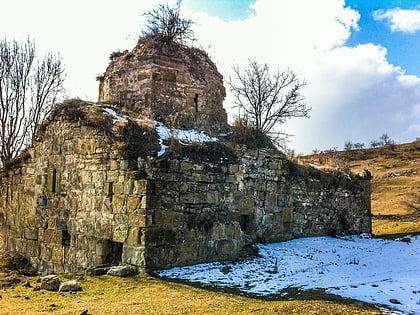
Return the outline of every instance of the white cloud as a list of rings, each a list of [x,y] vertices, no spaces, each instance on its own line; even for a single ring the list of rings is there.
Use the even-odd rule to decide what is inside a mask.
[[[406,130],[415,120],[411,113],[413,105],[419,102],[420,81],[419,77],[405,75],[401,68],[388,63],[386,56],[387,52],[386,48],[372,44],[360,45],[356,47],[346,47],[345,43],[353,31],[358,29],[359,13],[344,6],[344,1],[324,1],[321,6],[319,2],[299,0],[288,1],[258,0],[252,6],[256,13],[243,20],[228,22],[202,14],[191,17],[199,21],[197,33],[200,42],[205,43],[204,47],[210,47],[211,56],[216,60],[220,71],[226,76],[230,74],[232,64],[245,65],[247,58],[256,58],[260,61],[269,63],[273,68],[289,66],[309,81],[310,85],[304,89],[308,104],[312,106],[311,119],[296,119],[285,124],[282,129],[294,135],[290,146],[300,152],[309,152],[314,148],[325,149],[333,147],[342,147],[346,140],[368,143],[386,132],[400,141],[409,141],[415,137],[414,132]],[[231,108],[232,100],[228,95],[225,105],[231,117],[236,113]]]
[[[395,9],[385,10],[377,10],[373,12],[374,19],[380,21],[385,20],[389,25],[392,31],[397,31],[409,33],[414,33],[420,30],[420,9],[414,10],[405,10],[398,8]]]

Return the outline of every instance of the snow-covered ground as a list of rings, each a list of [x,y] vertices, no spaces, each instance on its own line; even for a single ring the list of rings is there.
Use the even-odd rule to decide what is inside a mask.
[[[392,314],[420,314],[420,236],[413,236],[395,240],[387,240],[372,238],[366,235],[341,238],[319,237],[297,239],[286,242],[263,245],[258,245],[261,257],[242,262],[222,263],[209,263],[170,269],[157,272],[159,276],[172,279],[180,279],[197,283],[207,286],[226,288],[237,288],[244,293],[265,296],[287,294],[286,288],[297,288],[304,290],[319,288],[325,289],[326,292],[375,304],[392,311]]]

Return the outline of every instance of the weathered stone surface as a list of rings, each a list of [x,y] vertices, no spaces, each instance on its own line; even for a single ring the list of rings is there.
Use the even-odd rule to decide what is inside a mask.
[[[167,125],[178,128],[195,128],[212,132],[219,132],[227,129],[227,116],[222,104],[226,94],[223,84],[223,79],[216,67],[204,51],[175,44],[166,48],[155,44],[150,39],[146,38],[139,41],[133,51],[114,55],[100,83],[99,102],[112,103],[118,103],[127,108],[160,120],[164,120]],[[172,95],[168,99],[166,95]]]
[[[86,274],[90,276],[94,276],[105,275],[109,271],[110,267],[104,266],[102,266],[97,267],[90,267],[85,270]]]
[[[59,278],[55,275],[46,275],[48,276],[41,277],[41,286],[40,284],[41,289],[47,290],[50,291],[57,291],[59,290],[60,282]]]
[[[113,266],[108,270],[107,274],[110,275],[122,277],[126,277],[136,275],[138,272],[137,268],[133,266],[129,265],[126,265],[122,266]]]
[[[141,41],[133,51],[113,54],[112,61],[101,81],[100,100],[108,105],[70,100],[59,106],[36,135],[26,158],[18,158],[11,168],[0,170],[0,248],[23,253],[37,269],[45,273],[79,271],[94,265],[130,264],[141,272],[201,262],[239,258],[243,249],[257,242],[272,242],[307,236],[356,234],[371,231],[370,204],[370,184],[368,178],[336,176],[315,170],[311,172],[289,161],[281,154],[273,150],[250,150],[245,147],[229,147],[235,159],[222,156],[209,160],[215,149],[208,144],[178,148],[169,141],[160,144],[154,124],[136,119],[144,116],[168,123],[172,127],[193,127],[210,132],[219,132],[227,127],[226,116],[222,103],[225,94],[222,78],[212,62],[200,51],[183,47],[163,51],[147,42]],[[127,115],[135,119],[117,119],[105,106],[112,107],[120,117]],[[169,145],[168,154],[157,156],[162,144]],[[184,149],[192,155],[180,153]]]
[[[60,292],[74,292],[81,291],[83,290],[81,286],[75,280],[72,280],[68,281],[60,283],[58,290]]]

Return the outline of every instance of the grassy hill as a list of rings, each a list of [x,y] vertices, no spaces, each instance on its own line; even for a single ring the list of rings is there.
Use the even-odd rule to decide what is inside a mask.
[[[357,174],[369,169],[373,177],[371,182],[372,194],[373,234],[382,236],[395,234],[420,232],[420,141],[410,143],[385,146],[377,148],[342,151],[331,151],[298,158],[300,163],[327,169],[341,169]]]

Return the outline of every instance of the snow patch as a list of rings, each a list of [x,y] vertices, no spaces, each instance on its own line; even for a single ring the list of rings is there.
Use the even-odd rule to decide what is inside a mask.
[[[199,131],[191,129],[192,130],[183,130],[175,129],[173,133],[174,138],[175,138],[182,142],[213,142],[218,141],[218,139],[213,137],[211,137],[206,133],[203,131]]]
[[[165,143],[168,139],[172,137],[179,140],[182,144],[186,144],[194,142],[213,142],[218,141],[218,139],[210,136],[203,131],[199,131],[192,129],[188,130],[174,129],[172,130],[170,129],[162,123],[154,120],[140,119],[131,119],[137,122],[149,122],[153,124],[159,137],[160,150],[157,155],[160,157],[167,151],[168,147]],[[114,110],[109,108],[103,107],[102,109],[107,113],[113,117],[113,123],[122,122],[127,122],[130,117],[118,115]]]
[[[110,114],[113,118],[113,123],[115,124],[117,122],[126,122],[128,121],[127,118],[120,116],[113,110],[109,108],[102,108],[106,113]]]
[[[283,294],[285,288],[294,287],[304,290],[321,288],[330,293],[371,303],[390,309],[407,314],[420,314],[420,236],[410,237],[410,242],[405,241],[376,239],[365,234],[360,236],[353,236],[344,238],[318,237],[298,239],[285,242],[265,245],[259,244],[260,253],[261,257],[242,262],[221,263],[216,262],[176,268],[157,272],[159,276],[175,279],[181,279],[202,284],[206,286],[237,288],[245,293],[263,296]]]
[[[316,169],[320,169],[323,167],[320,165],[315,163],[309,162],[308,163],[309,166],[314,168]]]

